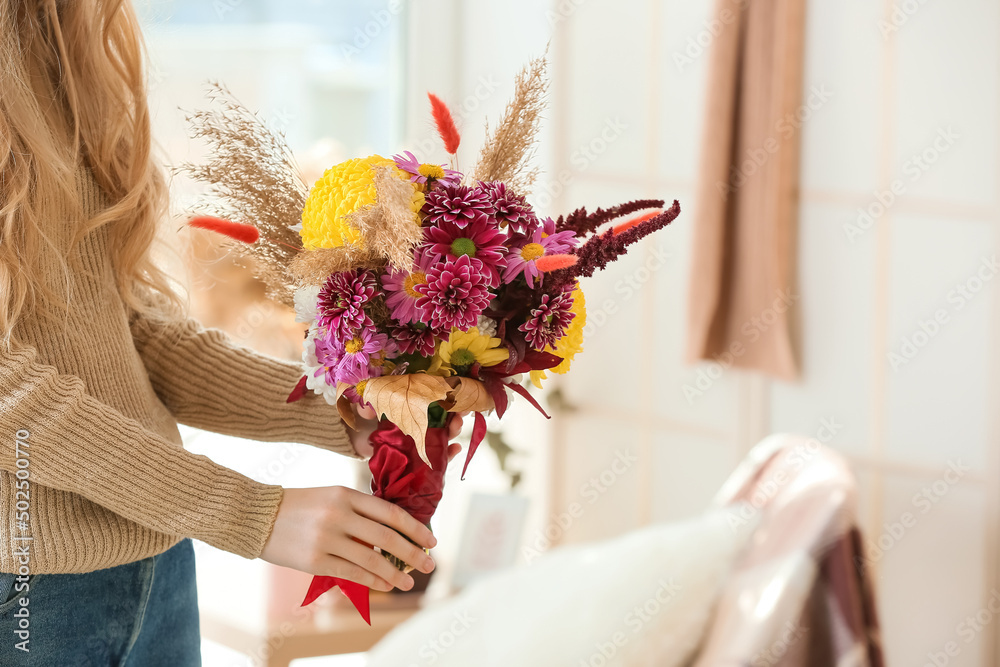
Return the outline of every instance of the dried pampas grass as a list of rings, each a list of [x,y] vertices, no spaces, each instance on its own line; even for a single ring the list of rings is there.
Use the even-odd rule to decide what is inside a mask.
[[[535,152],[536,139],[548,89],[547,66],[547,56],[542,56],[532,60],[521,70],[515,81],[515,92],[502,117],[491,135],[487,125],[487,138],[473,173],[474,179],[478,181],[503,181],[512,189],[522,194],[528,194],[538,174],[538,169],[528,166]]]
[[[333,248],[319,248],[298,254],[289,264],[289,272],[297,284],[319,286],[332,274],[359,268],[380,269],[386,265],[386,259],[367,248],[362,248],[352,245]]]
[[[206,164],[183,164],[178,171],[209,186],[205,200],[198,204],[196,213],[253,225],[260,231],[260,239],[251,246],[228,244],[228,248],[237,254],[251,258],[255,273],[266,283],[269,296],[289,306],[293,305],[293,284],[288,267],[302,249],[300,237],[290,226],[298,223],[308,192],[283,135],[268,128],[262,119],[243,105],[223,85],[212,83],[208,95],[215,107],[191,113],[187,118],[192,137],[204,139],[210,148]]]
[[[347,217],[348,222],[361,232],[364,247],[376,256],[384,257],[394,269],[407,272],[411,271],[414,263],[413,251],[423,239],[423,232],[419,220],[411,207],[414,194],[413,186],[408,182],[399,178],[389,167],[378,167],[375,173],[374,181],[377,195],[375,204],[355,212]]]

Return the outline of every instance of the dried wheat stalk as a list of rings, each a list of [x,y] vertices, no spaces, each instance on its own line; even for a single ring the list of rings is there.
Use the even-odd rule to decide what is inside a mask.
[[[480,181],[505,181],[509,187],[523,194],[527,194],[538,175],[538,169],[529,166],[534,155],[537,135],[548,89],[547,66],[547,56],[542,56],[530,61],[516,77],[514,96],[508,104],[500,121],[491,135],[487,124],[487,138],[473,173],[474,179]]]
[[[191,113],[187,118],[194,138],[204,139],[209,146],[209,157],[205,164],[186,163],[178,170],[209,186],[207,196],[197,212],[252,224],[260,230],[260,240],[251,246],[228,244],[235,253],[251,257],[258,277],[265,281],[270,296],[287,305],[293,305],[294,280],[288,268],[302,249],[300,237],[290,226],[298,223],[308,191],[282,133],[268,128],[262,119],[243,105],[220,83],[212,83],[208,95],[215,107]]]
[[[331,274],[358,268],[381,269],[386,265],[386,259],[367,248],[360,248],[351,244],[334,248],[320,248],[301,253],[292,260],[289,266],[289,272],[299,284],[308,285],[321,285]]]

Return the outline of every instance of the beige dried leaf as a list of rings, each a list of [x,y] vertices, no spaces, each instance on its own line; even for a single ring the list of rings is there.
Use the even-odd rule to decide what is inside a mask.
[[[452,389],[444,378],[423,374],[383,376],[369,379],[366,384],[363,395],[364,400],[371,404],[377,415],[383,415],[396,425],[404,434],[413,438],[420,458],[430,467],[432,467],[426,454],[425,435],[428,424],[427,410],[431,403],[445,400]]]
[[[446,401],[441,404],[444,409],[450,412],[484,412],[494,409],[494,401],[487,391],[482,381],[471,378],[461,377],[453,377],[446,380],[452,388]]]
[[[343,382],[338,382],[336,396],[337,400],[336,405],[341,418],[347,426],[354,430],[357,430],[356,416],[349,399],[343,393],[353,385]]]

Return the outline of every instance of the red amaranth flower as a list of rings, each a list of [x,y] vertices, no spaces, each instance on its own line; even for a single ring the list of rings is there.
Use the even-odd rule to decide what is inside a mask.
[[[423,296],[417,301],[417,307],[423,309],[429,316],[429,325],[435,328],[449,329],[455,327],[464,331],[477,325],[478,317],[489,304],[490,294],[488,290],[489,278],[483,270],[481,263],[474,262],[468,255],[462,255],[456,259],[436,264],[428,270],[425,284],[415,285],[414,289]]]
[[[348,338],[358,329],[372,326],[372,321],[364,308],[379,292],[376,277],[370,270],[351,270],[332,274],[328,277],[318,295],[318,322],[337,337]]]
[[[554,297],[548,294],[543,294],[539,305],[532,310],[526,322],[519,327],[519,331],[524,332],[526,341],[532,348],[541,351],[547,346],[554,347],[556,342],[564,336],[575,314],[570,310],[573,304],[572,291],[567,289]]]
[[[423,210],[428,224],[438,224],[445,221],[462,228],[473,222],[486,220],[492,215],[493,209],[484,191],[478,188],[472,188],[462,185],[437,188],[427,193]]]

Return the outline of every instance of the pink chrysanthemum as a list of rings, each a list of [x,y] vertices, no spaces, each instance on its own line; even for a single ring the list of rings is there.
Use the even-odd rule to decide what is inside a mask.
[[[458,185],[462,176],[460,172],[449,169],[442,165],[420,163],[410,151],[404,151],[403,154],[393,156],[396,166],[403,171],[411,174],[410,182],[425,184],[429,182],[445,185]]]
[[[337,377],[341,381],[353,384],[382,373],[382,363],[387,355],[395,351],[395,346],[385,333],[376,333],[373,328],[363,328],[354,332],[352,337],[337,341],[335,345],[342,346],[337,371]]]
[[[382,276],[382,285],[386,295],[386,303],[392,318],[403,324],[423,320],[423,310],[417,306],[417,300],[422,296],[415,290],[416,286],[426,282],[426,268],[431,262],[422,253],[416,253],[416,264],[411,272],[392,272]]]
[[[535,265],[537,259],[547,255],[567,253],[575,247],[579,240],[572,231],[546,233],[544,230],[551,221],[551,227],[554,231],[554,222],[548,219],[528,237],[517,245],[511,248],[507,258],[507,265],[503,275],[504,283],[510,283],[519,276],[523,274],[529,288],[534,289],[534,278],[541,276],[541,272]]]
[[[318,322],[335,336],[347,339],[356,329],[372,326],[372,321],[364,308],[379,292],[375,274],[366,270],[351,270],[332,274],[327,279],[318,294]]]
[[[342,354],[342,348],[338,346],[335,338],[320,335],[315,337],[313,342],[316,359],[320,367],[314,373],[315,377],[323,376],[327,385],[336,388],[338,380],[338,369]]]
[[[477,325],[479,315],[485,310],[490,300],[490,294],[488,290],[489,279],[480,262],[474,262],[467,254],[454,259],[432,266],[427,274],[427,283],[415,286],[416,291],[423,296],[417,302],[418,307],[423,308],[429,317],[429,324],[435,328],[467,330]]]
[[[497,287],[500,282],[499,271],[505,267],[505,257],[507,250],[505,245],[506,235],[498,230],[489,218],[472,222],[463,228],[446,220],[424,229],[425,241],[421,255],[436,263],[446,259],[453,260],[465,255],[471,258],[489,278],[489,287]]]
[[[458,185],[444,187],[432,190],[426,194],[426,198],[423,210],[428,224],[439,224],[444,221],[452,223],[461,228],[465,227],[470,223],[488,219],[493,214],[493,209],[485,193],[479,188],[471,188],[467,186]]]
[[[433,354],[439,333],[435,329],[420,323],[413,322],[392,329],[392,337],[398,347],[400,352],[404,354],[418,354],[425,357],[429,357]]]
[[[524,197],[513,192],[504,182],[496,181],[492,182],[480,183],[480,187],[486,195],[494,210],[493,216],[500,225],[508,227],[512,233],[519,235],[532,233],[539,224],[538,218]]]
[[[524,332],[527,343],[533,348],[541,351],[547,346],[554,347],[556,342],[565,335],[570,323],[575,316],[571,310],[573,303],[572,290],[566,290],[553,297],[548,294],[543,294],[540,305],[532,310],[526,322],[519,327],[519,331]]]

